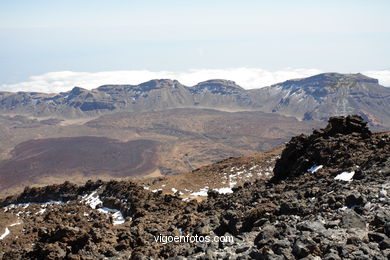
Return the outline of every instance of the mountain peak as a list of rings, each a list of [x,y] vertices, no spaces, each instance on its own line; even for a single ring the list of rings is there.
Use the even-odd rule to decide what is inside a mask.
[[[80,87],[75,86],[70,92],[69,94],[73,96],[76,96],[86,92],[88,92],[88,90]]]
[[[235,81],[222,79],[209,79],[211,80],[204,81],[197,84],[197,85],[214,84],[219,84],[221,85],[234,87],[241,88],[240,86],[235,83]]]
[[[327,72],[329,73],[324,73],[305,78],[301,78],[289,80],[277,85],[285,84],[298,83],[306,85],[317,86],[329,86],[335,84],[339,82],[362,83],[369,83],[378,84],[378,80],[367,76],[360,73],[352,74],[346,74],[331,72]]]
[[[182,84],[176,80],[166,79],[155,79],[139,84],[138,86],[143,89],[160,89],[168,87],[170,88],[174,88],[179,85],[182,86]]]
[[[192,93],[199,93],[208,91],[214,94],[228,94],[237,93],[245,90],[233,81],[229,80],[217,79],[211,79],[213,80],[209,80],[202,82],[201,82],[191,88]]]
[[[325,73],[310,77],[308,79],[312,78],[315,79],[324,79],[340,81],[348,81],[369,83],[373,83],[378,84],[378,80],[367,76],[360,73],[352,74],[331,73],[330,73]]]

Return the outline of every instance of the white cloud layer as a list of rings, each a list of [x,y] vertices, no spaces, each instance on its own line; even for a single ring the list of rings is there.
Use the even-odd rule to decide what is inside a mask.
[[[138,84],[153,79],[175,79],[187,86],[192,86],[202,81],[213,79],[226,79],[235,81],[237,84],[247,89],[259,88],[267,86],[290,79],[306,77],[324,72],[317,69],[288,69],[272,71],[256,68],[232,68],[230,69],[195,69],[182,72],[172,71],[159,71],[155,72],[146,70],[116,71],[94,72],[77,72],[67,71],[51,72],[40,75],[31,76],[28,81],[11,84],[4,84],[0,85],[0,91],[28,91],[52,93],[68,91],[76,86],[88,89],[92,89],[107,84]],[[381,71],[367,71],[362,73],[368,76],[379,79],[380,83],[385,86],[390,86],[390,70],[383,70]]]
[[[366,71],[362,72],[363,74],[373,78],[378,79],[380,84],[387,87],[390,87],[390,70],[380,70],[376,71]]]

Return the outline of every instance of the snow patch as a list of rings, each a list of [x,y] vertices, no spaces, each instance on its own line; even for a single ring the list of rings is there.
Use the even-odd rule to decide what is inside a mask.
[[[63,204],[65,203],[61,201],[54,201],[53,200],[43,203],[37,203],[41,205],[41,207],[48,207],[46,206],[54,204],[58,205]]]
[[[42,215],[46,210],[46,208],[44,208],[42,209],[35,214],[37,215]]]
[[[177,229],[181,235],[183,232],[182,228],[177,228]]]
[[[225,188],[213,189],[216,191],[221,194],[226,194],[233,193],[233,190],[229,187],[223,187]]]
[[[345,171],[337,175],[334,179],[336,180],[347,181],[351,181],[355,173],[355,171],[349,172],[347,172]]]
[[[237,181],[230,181],[230,188],[233,188],[237,183]]]
[[[117,225],[122,224],[125,222],[125,219],[120,211],[116,209],[114,209],[103,207],[104,208],[99,208],[98,211],[105,214],[110,215],[112,216],[113,220],[113,225]]]
[[[119,210],[103,207],[97,209],[100,212],[109,215],[111,215],[113,219],[113,225],[116,225],[121,224],[125,222],[125,220],[122,214]],[[104,202],[102,202],[97,194],[97,190],[91,193],[91,194],[83,196],[81,201],[88,205],[93,209],[96,209],[97,206],[102,206]],[[84,215],[85,217],[85,212]]]
[[[0,240],[4,240],[3,239],[10,234],[10,229],[9,231],[8,227],[6,227],[5,232],[0,236]]]
[[[249,178],[253,177],[252,173],[249,173],[245,176],[248,178]]]
[[[193,196],[208,196],[208,193],[207,195],[209,188],[208,186],[207,186],[203,188],[198,191],[199,192],[194,192],[189,195]]]
[[[324,167],[322,166],[324,165],[318,165],[320,166],[315,165],[308,169],[308,172],[314,173]]]
[[[97,196],[97,191],[95,191],[88,195],[85,195],[83,196],[81,201],[90,206],[93,209],[97,209],[95,208],[99,205],[102,205],[103,203],[100,199],[98,195]]]
[[[49,202],[41,203],[29,203],[11,204],[9,205],[4,208],[4,212],[6,212],[12,209],[19,208],[27,209],[30,205],[35,204],[40,205],[42,207],[47,207],[48,205],[55,204],[64,204],[64,202],[60,201],[47,201]],[[18,215],[22,213],[24,211],[20,211],[15,215]]]
[[[171,189],[174,194],[175,194],[177,191],[180,196],[184,194],[184,193],[180,191],[175,188],[173,188]]]

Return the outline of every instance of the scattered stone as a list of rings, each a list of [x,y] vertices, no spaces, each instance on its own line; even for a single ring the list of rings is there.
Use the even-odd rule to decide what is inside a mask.
[[[342,221],[341,226],[344,228],[346,228],[366,230],[366,223],[364,219],[353,211],[349,211],[342,217]]]

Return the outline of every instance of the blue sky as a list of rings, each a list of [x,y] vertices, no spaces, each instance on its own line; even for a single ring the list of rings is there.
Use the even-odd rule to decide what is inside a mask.
[[[11,84],[28,80],[32,76],[59,71],[92,72],[135,70],[162,71],[184,71],[195,69],[259,68],[271,71],[306,68],[324,71],[355,72],[373,70],[390,70],[390,17],[387,13],[390,9],[390,1],[381,0],[365,1],[360,0],[328,1],[260,1],[201,0],[195,1],[123,1],[119,0],[105,1],[60,0],[54,1],[43,0],[25,1],[0,0],[0,84]]]

